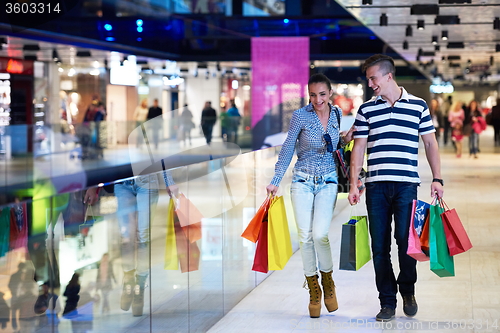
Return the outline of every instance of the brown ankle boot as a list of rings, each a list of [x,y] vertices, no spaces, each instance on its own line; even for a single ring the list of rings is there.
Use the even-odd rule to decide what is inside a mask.
[[[320,317],[321,307],[321,299],[322,293],[319,285],[318,276],[314,275],[315,276],[307,277],[306,275],[306,280],[308,287],[310,295],[309,312],[311,318],[316,318]]]
[[[338,309],[338,304],[335,291],[335,287],[334,282],[332,278],[332,271],[328,272],[329,273],[322,272],[320,271],[322,277],[321,279],[321,283],[323,287],[324,295],[324,302],[326,307],[329,312],[332,312]]]

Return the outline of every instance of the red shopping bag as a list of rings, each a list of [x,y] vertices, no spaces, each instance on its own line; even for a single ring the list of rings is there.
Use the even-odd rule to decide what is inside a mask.
[[[449,252],[451,256],[465,252],[472,248],[472,244],[455,209],[450,210],[442,198],[439,199],[440,204],[444,211],[441,215],[443,221],[444,229],[448,246]]]
[[[241,237],[245,238],[255,243],[257,242],[263,221],[267,221],[268,216],[268,212],[270,205],[271,200],[268,195],[265,200],[258,210],[256,214],[249,223],[247,227],[241,235]]]
[[[176,245],[178,259],[181,270],[182,273],[187,272],[195,271],[199,269],[200,257],[200,251],[198,246],[196,242],[191,242],[186,234],[184,229],[188,227],[181,227],[179,222],[178,217],[174,212],[174,222]]]
[[[409,233],[407,254],[415,259],[419,261],[427,261],[430,259],[429,256],[422,251],[421,242],[418,233],[419,230],[423,230],[425,226],[426,217],[429,213],[429,204],[422,202],[418,200],[413,200],[412,212],[410,220]],[[418,221],[419,226],[417,228],[415,225],[415,221]],[[428,218],[427,221],[428,224]]]
[[[253,265],[252,270],[264,273],[268,273],[268,224],[267,220],[261,223],[261,227],[259,232],[257,244],[255,252],[254,261]]]

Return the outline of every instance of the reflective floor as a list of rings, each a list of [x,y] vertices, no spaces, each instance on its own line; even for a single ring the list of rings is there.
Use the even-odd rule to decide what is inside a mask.
[[[334,270],[334,276],[340,309],[330,314],[323,305],[320,319],[309,319],[307,305],[309,300],[308,291],[301,288],[304,280],[300,255],[297,251],[283,271],[276,271],[254,290],[208,332],[380,332],[384,331],[409,332],[500,332],[500,248],[498,216],[500,212],[500,147],[493,147],[493,133],[490,127],[480,137],[480,153],[478,159],[470,158],[465,148],[461,159],[457,159],[450,144],[441,147],[442,173],[446,185],[444,198],[449,206],[456,209],[474,246],[471,250],[455,257],[455,277],[440,278],[429,270],[429,262],[418,263],[418,281],[416,287],[416,297],[419,307],[418,314],[413,318],[407,318],[402,312],[402,299],[398,296],[396,319],[384,325],[374,320],[379,310],[378,294],[375,285],[372,260],[357,272]],[[341,224],[347,222],[353,210],[344,203],[337,211],[330,230],[330,238],[334,256],[334,267],[338,267]],[[430,202],[430,170],[421,151],[419,162],[419,172],[423,182],[419,190],[419,199]],[[354,211],[355,214],[366,214],[366,209],[363,201]],[[393,243],[393,264],[398,270]],[[463,145],[467,148],[467,138]]]

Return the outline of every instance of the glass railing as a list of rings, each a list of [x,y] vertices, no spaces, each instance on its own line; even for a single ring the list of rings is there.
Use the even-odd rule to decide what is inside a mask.
[[[42,199],[23,201],[0,207],[0,308],[0,322],[5,323],[5,332],[205,332],[269,275],[252,271],[255,244],[241,237],[241,233],[266,197],[265,188],[273,175],[278,148],[268,148],[112,182],[96,187],[46,197]],[[294,251],[298,248],[296,230],[292,214],[288,218]],[[290,206],[289,187],[281,186],[286,204]],[[42,181],[35,190],[51,192]],[[182,194],[193,204],[184,210]],[[176,212],[171,193],[179,199],[180,205]],[[85,197],[94,198],[92,206],[84,203]],[[290,184],[289,173],[282,184]],[[203,218],[193,218],[199,213]]]
[[[118,178],[125,178],[133,175],[130,169],[130,156],[132,152],[134,158],[149,161],[151,152],[156,154],[171,155],[178,154],[180,158],[176,166],[192,164],[192,155],[207,144],[199,125],[191,130],[189,138],[176,119],[165,119],[164,121],[145,122],[145,131],[138,139],[136,135],[138,124],[134,122],[109,121],[80,123],[69,126],[61,124],[40,126],[16,125],[0,127],[0,204],[10,203],[16,197],[33,197],[33,190],[37,183],[51,182],[55,188],[51,191],[47,191],[44,196],[80,189],[92,184],[96,184],[103,180],[108,182]],[[238,129],[238,151],[251,151],[251,132],[247,126],[248,120],[244,119]],[[219,120],[214,127],[212,142],[222,144],[228,140],[223,136]],[[222,155],[234,155],[234,151],[230,149],[218,149]],[[148,136],[150,151],[146,145],[144,136]],[[115,168],[112,172],[102,171],[110,168]]]

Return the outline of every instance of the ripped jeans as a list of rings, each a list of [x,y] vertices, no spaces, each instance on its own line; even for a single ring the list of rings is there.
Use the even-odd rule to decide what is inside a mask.
[[[318,266],[320,271],[325,272],[329,272],[333,270],[333,263],[331,250],[328,235],[337,198],[338,188],[338,179],[336,171],[330,173],[322,176],[315,176],[299,171],[294,171],[291,188],[291,198],[298,230],[299,242],[303,264],[304,274],[307,276],[313,276],[317,274]]]

